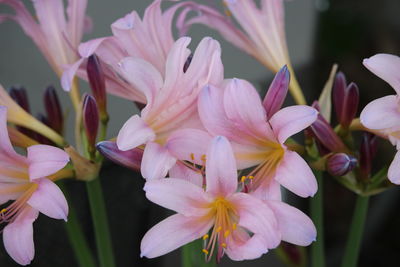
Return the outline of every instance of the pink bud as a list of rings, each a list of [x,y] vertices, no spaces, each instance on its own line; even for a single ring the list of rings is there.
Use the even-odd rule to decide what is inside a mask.
[[[377,136],[369,133],[364,133],[362,137],[360,148],[360,164],[361,176],[365,179],[369,177],[371,173],[372,165],[373,158],[375,157],[377,150],[378,140]]]
[[[268,118],[272,117],[281,107],[285,99],[287,94],[290,81],[290,73],[286,65],[279,70],[279,71],[275,76],[269,88],[263,101],[263,104]]]
[[[97,107],[96,100],[91,96],[86,94],[84,97],[83,106],[83,121],[84,127],[88,142],[89,148],[89,149],[94,151],[95,144],[98,130],[99,122],[99,115]]]
[[[340,152],[344,150],[345,149],[345,145],[344,144],[339,137],[334,131],[327,121],[319,114],[316,121],[310,126],[311,129],[314,135],[319,142],[329,150],[332,152]]]
[[[97,143],[96,147],[99,152],[106,158],[114,162],[115,163],[137,171],[140,170],[141,162],[143,154],[143,150],[136,148],[131,150],[123,151],[119,150],[115,142],[107,141],[104,141]]]
[[[44,103],[47,115],[47,119],[49,126],[59,133],[62,134],[63,130],[63,114],[61,106],[55,89],[53,86],[49,86],[45,91],[44,96]]]
[[[344,128],[348,128],[352,121],[355,117],[358,109],[359,97],[359,89],[355,83],[351,83],[347,86],[345,77],[343,73],[339,72],[336,77],[335,82],[333,89],[333,99],[336,115],[339,122]]]
[[[353,170],[357,163],[357,159],[356,158],[351,156],[344,153],[338,153],[329,157],[327,161],[327,170],[331,175],[336,176],[342,176],[348,173]]]
[[[97,56],[94,54],[88,58],[87,65],[87,73],[91,89],[92,89],[92,93],[96,101],[99,108],[100,116],[102,120],[108,120],[107,107],[106,108],[107,103],[105,82],[105,78],[102,67],[101,62]]]

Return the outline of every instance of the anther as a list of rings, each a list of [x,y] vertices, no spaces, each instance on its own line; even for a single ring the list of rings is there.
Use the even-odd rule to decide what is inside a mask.
[[[201,157],[201,160],[204,162],[206,162],[206,155],[203,154]]]
[[[244,183],[246,179],[246,176],[242,176],[241,179],[241,183]]]
[[[208,253],[210,252],[206,249],[202,249],[202,252],[206,255],[210,254]]]
[[[210,235],[206,234],[203,236],[203,240],[205,240],[209,238],[209,236]]]
[[[254,179],[254,176],[250,176],[247,178],[251,179]]]
[[[194,156],[194,153],[192,153],[191,152],[190,157],[193,162],[195,158]]]
[[[233,223],[232,228],[232,230],[236,230],[237,226],[237,224],[235,223]]]
[[[216,232],[220,232],[222,228],[220,225],[216,230]]]
[[[226,238],[230,235],[230,231],[228,230],[226,230],[224,234],[225,239]]]
[[[8,209],[4,208],[0,211],[0,213],[4,213],[8,211],[6,210]]]
[[[227,245],[226,243],[222,243],[221,245],[224,249],[225,247],[226,249]]]

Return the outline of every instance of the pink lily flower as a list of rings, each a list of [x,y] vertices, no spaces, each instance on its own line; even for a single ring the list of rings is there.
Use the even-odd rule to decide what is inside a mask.
[[[311,220],[304,214],[296,209],[278,201],[263,201],[251,195],[236,191],[238,188],[236,163],[231,146],[225,137],[219,136],[213,139],[207,153],[205,176],[206,184],[205,189],[194,184],[179,178],[171,178],[152,180],[147,181],[144,188],[147,198],[151,201],[166,208],[176,211],[177,213],[160,222],[147,232],[143,238],[141,245],[141,256],[152,258],[160,256],[196,239],[201,238],[205,241],[203,250],[206,260],[210,260],[215,250],[218,262],[225,253],[233,260],[255,259],[259,257],[270,249],[277,247],[282,239],[302,245],[309,245],[315,238],[316,232]]]
[[[52,218],[67,220],[68,210],[68,204],[62,192],[52,180],[59,178],[55,173],[62,169],[68,163],[69,159],[68,155],[62,150],[55,147],[44,145],[34,145],[27,148],[27,157],[18,154],[14,151],[9,138],[7,128],[7,111],[5,107],[0,106],[0,206],[11,200],[15,201],[0,211],[0,224],[7,224],[3,230],[3,240],[5,248],[9,255],[18,263],[22,265],[28,265],[34,257],[33,229],[32,225],[40,212]]]
[[[62,0],[36,0],[32,2],[36,13],[35,19],[21,1],[17,0],[0,0],[0,4],[2,3],[9,6],[14,9],[16,15],[0,15],[0,21],[7,19],[13,20],[19,24],[24,31],[34,42],[58,76],[62,74],[64,65],[73,63],[78,59],[77,48],[84,32],[90,30],[91,23],[89,18],[85,16],[87,0],[69,0],[67,10],[64,9],[64,5]],[[68,19],[64,16],[66,11]]]
[[[206,86],[199,95],[198,104],[200,118],[207,131],[213,135],[224,135],[232,142],[239,169],[257,166],[248,176],[243,178],[244,184],[250,177],[249,190],[259,193],[259,197],[265,199],[272,184],[277,182],[299,196],[304,197],[313,196],[317,190],[317,184],[314,176],[309,166],[296,152],[289,150],[284,143],[291,136],[310,126],[317,118],[318,111],[311,107],[302,105],[292,106],[280,109],[286,95],[289,76],[288,68],[283,68],[277,75],[268,92],[263,102],[255,88],[248,81],[237,79],[228,80],[221,88],[210,85]]]
[[[136,57],[144,60],[152,64],[164,78],[166,60],[175,40],[172,33],[172,21],[176,11],[180,6],[179,4],[172,7],[163,12],[161,9],[162,0],[155,0],[152,4],[147,7],[144,14],[143,19],[141,19],[135,10],[123,17],[115,21],[111,26],[113,36],[94,39],[84,43],[79,46],[79,53],[80,59],[69,67],[64,73],[62,79],[62,85],[65,90],[70,90],[74,76],[77,75],[82,79],[87,80],[86,67],[87,58],[95,53],[105,66],[106,87],[109,93],[116,95],[120,97],[142,103],[146,103],[146,98],[141,90],[135,87],[127,81],[120,78],[120,71],[119,62],[126,57]]]
[[[397,70],[400,66],[400,59],[398,56],[387,54],[377,54],[363,61],[364,66],[376,75],[391,85],[394,90],[396,91],[397,95],[391,95],[376,99],[367,105],[360,114],[360,121],[365,127],[372,130],[376,130],[384,136],[388,138],[393,145],[397,147],[397,152],[388,170],[388,177],[391,182],[395,184],[400,184],[400,151],[399,153],[400,145],[400,97],[400,76]]]
[[[221,50],[218,42],[208,37],[203,39],[199,44],[188,67],[187,62],[190,52],[187,47],[191,39],[187,37],[183,37],[175,42],[167,58],[164,79],[153,65],[139,58],[126,58],[120,63],[121,72],[123,77],[146,95],[147,103],[146,107],[142,110],[140,115],[133,115],[122,127],[117,138],[117,145],[119,149],[125,151],[145,144],[141,167],[141,171],[144,178],[149,179],[166,177],[167,171],[175,164],[176,159],[170,152],[172,143],[167,140],[175,130],[187,128],[202,128],[197,112],[197,97],[202,87],[207,83],[217,85],[223,81],[223,67],[220,56]]]

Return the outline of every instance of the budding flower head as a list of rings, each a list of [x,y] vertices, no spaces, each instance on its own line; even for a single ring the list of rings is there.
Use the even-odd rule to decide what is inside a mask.
[[[96,147],[99,152],[106,158],[114,162],[115,163],[134,170],[140,170],[141,162],[143,154],[143,150],[136,148],[130,150],[124,151],[119,150],[117,146],[116,142],[108,141],[103,141],[98,143],[97,143]]]
[[[87,64],[87,68],[86,66],[88,78],[93,95],[96,100],[99,109],[100,115],[101,120],[108,120],[108,117],[106,103],[106,93],[105,78],[101,63],[98,57],[94,54],[88,58]]]
[[[281,108],[284,101],[286,97],[288,91],[290,80],[290,73],[286,65],[284,65],[275,76],[269,88],[263,101],[263,105],[265,109],[266,113],[269,118],[277,112]]]
[[[88,143],[89,152],[94,153],[95,149],[95,145],[99,124],[99,115],[97,106],[96,101],[92,96],[86,94],[84,97],[83,104],[83,113],[82,111],[83,119],[83,123]]]
[[[354,157],[344,153],[336,153],[328,158],[327,163],[327,170],[331,175],[336,176],[342,176],[352,171],[357,164],[357,159]]]
[[[372,165],[372,161],[376,154],[377,150],[378,140],[377,136],[370,133],[364,133],[362,137],[360,149],[360,164],[361,176],[365,179],[369,177],[371,173]]]
[[[62,134],[63,130],[63,124],[64,120],[63,115],[62,108],[55,89],[53,86],[48,86],[45,91],[44,96],[44,103],[47,116],[47,124],[58,133]]]

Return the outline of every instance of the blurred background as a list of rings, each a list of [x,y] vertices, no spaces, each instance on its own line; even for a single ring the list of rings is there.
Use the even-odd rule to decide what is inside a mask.
[[[361,94],[361,108],[372,99],[394,93],[389,86],[362,66],[362,59],[378,53],[399,54],[400,50],[400,0],[362,0],[294,0],[285,2],[287,38],[291,58],[299,80],[309,103],[318,98],[319,93],[328,77],[332,64],[337,63],[349,80],[358,83]],[[101,175],[104,188],[118,266],[179,266],[179,250],[160,258],[149,260],[139,258],[140,239],[151,226],[167,216],[168,212],[147,201],[142,190],[144,180],[137,174],[108,162]],[[43,111],[42,94],[47,86],[51,84],[58,88],[65,109],[72,112],[68,96],[62,91],[57,78],[30,39],[26,37],[18,25],[12,22],[0,23],[0,83],[6,88],[15,85],[22,85],[27,88],[32,108],[35,114]],[[398,226],[400,222],[398,207],[400,193],[397,188],[392,188],[380,195],[372,198],[359,266],[398,266],[397,255],[400,247]],[[354,204],[354,195],[340,186],[331,178],[325,177],[325,231],[328,266],[338,266],[341,259]],[[35,226],[36,257],[31,266],[77,266],[62,223],[41,215]],[[250,80],[263,94],[274,75],[256,61],[226,42],[217,34],[205,27],[198,26],[189,33],[194,38],[190,47],[194,48],[202,37],[211,35],[222,42],[225,77],[236,77]],[[151,0],[120,0],[116,1],[98,0],[89,0],[88,13],[92,18],[94,27],[92,33],[85,36],[84,40],[111,35],[110,24],[134,9],[141,15]],[[123,123],[137,110],[132,103],[110,95],[109,104],[110,123],[108,137],[116,136]],[[76,206],[83,226],[93,248],[94,244],[85,190],[82,184],[70,181],[68,185],[71,203]],[[273,251],[258,260],[243,262],[233,262],[225,258],[220,266],[282,266]],[[375,166],[377,170],[394,155],[394,148],[381,141],[380,153]],[[17,266],[6,254],[0,241],[0,266],[5,267]],[[288,195],[289,201],[307,213],[308,201]],[[11,10],[0,6],[0,14]],[[82,88],[88,88],[85,83],[81,82]],[[288,99],[287,104],[293,104],[292,100]],[[72,115],[67,122],[72,123]],[[29,6],[31,1],[24,1]],[[67,133],[71,138],[73,133]]]

